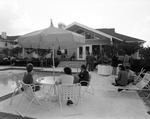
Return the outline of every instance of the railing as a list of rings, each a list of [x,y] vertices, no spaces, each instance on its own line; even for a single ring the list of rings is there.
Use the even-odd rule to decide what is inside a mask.
[[[68,68],[69,67],[74,66],[77,68],[77,72],[78,74],[78,70],[79,66],[76,64],[69,64]]]

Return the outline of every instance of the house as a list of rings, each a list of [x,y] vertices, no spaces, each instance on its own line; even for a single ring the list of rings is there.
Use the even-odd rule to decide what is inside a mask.
[[[16,47],[17,43],[17,40],[15,43],[15,39],[16,41],[19,36],[7,36],[6,32],[2,32],[2,34],[0,36],[0,52],[5,48],[11,49],[12,48]]]
[[[85,60],[86,56],[87,52],[92,53],[94,52],[94,53],[102,51],[103,47],[106,45],[112,44],[116,42],[124,42],[122,41],[129,42],[138,42],[142,44],[146,41],[139,39],[128,36],[121,34],[115,32],[115,29],[94,29],[79,23],[75,22],[73,22],[73,23],[65,27],[64,29],[74,32],[78,33],[85,36],[86,40],[85,45],[82,46],[76,49],[73,49],[69,50],[68,48],[69,54],[69,55],[73,53],[75,50],[77,55],[77,60]]]
[[[85,60],[87,52],[88,53],[100,53],[105,45],[114,44],[112,43],[120,42],[124,42],[122,41],[129,42],[138,42],[142,44],[146,41],[139,39],[128,36],[121,34],[115,32],[115,29],[94,29],[90,27],[84,25],[76,22],[73,22],[73,23],[67,26],[65,24],[61,23],[58,24],[58,28],[60,28],[74,32],[75,32],[84,36],[85,36],[86,41],[85,44],[78,48],[66,49],[64,49],[66,54],[69,56],[67,57],[71,57],[71,56],[75,51],[76,55],[76,60]],[[5,32],[4,31],[0,37],[0,47],[3,48],[12,48],[13,46],[14,40],[15,40],[20,36],[7,36]],[[55,51],[55,57],[61,57],[60,49],[56,50]],[[27,52],[26,54],[24,49],[23,52],[23,57],[25,57],[27,56]],[[34,52],[32,55],[33,57],[37,57],[37,56]],[[136,57],[138,57],[138,53],[137,52]]]

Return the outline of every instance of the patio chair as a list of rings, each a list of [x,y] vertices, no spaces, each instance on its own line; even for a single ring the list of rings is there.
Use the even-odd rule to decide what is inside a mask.
[[[60,85],[59,94],[59,102],[62,116],[63,115],[75,115],[82,114],[83,108],[83,104],[81,92],[81,84],[77,83],[79,84],[73,84],[67,85],[69,84],[64,84]],[[81,113],[68,114],[64,114],[63,111],[62,101],[68,102],[66,101],[70,100],[74,101],[75,104],[78,104],[79,100],[81,101],[81,109],[82,107]]]
[[[135,84],[141,81],[142,79],[141,75],[144,73],[145,69],[142,68],[140,72],[134,79],[133,85],[134,84]]]
[[[32,87],[31,84],[26,84],[21,81],[22,86],[24,90],[24,92],[21,98],[20,99],[18,104],[17,107],[16,111],[23,117],[25,117],[27,113],[27,112],[29,109],[32,103],[34,103],[38,104],[44,109],[48,111],[49,109],[44,106],[40,101],[41,100],[45,99],[45,93],[44,93],[41,91],[34,92],[35,86],[37,85],[32,84]],[[18,110],[20,106],[21,102],[21,101],[23,97],[27,97],[26,100],[27,98],[30,102],[26,107],[24,113],[22,113]]]
[[[145,91],[150,91],[150,73],[148,72],[146,72],[144,76],[140,82],[139,82],[135,85],[129,84],[129,85],[122,87],[124,86],[115,86],[115,91],[118,91],[118,89],[121,89],[121,92],[120,90],[118,96],[124,91],[129,92],[133,92],[140,91],[138,92]],[[150,95],[150,94],[145,98],[148,99]]]
[[[80,81],[80,84],[85,83],[83,84],[88,84],[86,85],[81,86],[84,88],[84,92],[83,92],[82,96],[86,93],[88,93],[94,95],[94,89],[92,85],[91,84],[91,74],[89,74],[89,81]],[[91,91],[89,91],[89,89],[91,86]]]
[[[21,91],[22,86],[21,81],[16,78],[18,77],[14,76],[13,79],[16,85],[16,88],[15,88],[13,93],[9,104],[11,105],[14,97],[18,92],[19,94],[22,93],[22,89]]]

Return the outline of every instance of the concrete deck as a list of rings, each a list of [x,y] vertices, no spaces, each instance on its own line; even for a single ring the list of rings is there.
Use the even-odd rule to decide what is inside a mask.
[[[43,110],[40,105],[32,104],[27,114],[28,118],[29,117],[40,119],[47,119],[51,118],[58,119],[88,119],[150,119],[150,115],[147,114],[147,109],[143,101],[138,95],[137,93],[133,92],[123,92],[119,97],[117,96],[113,96],[118,94],[118,92],[110,92],[106,89],[109,87],[112,87],[110,82],[110,76],[102,76],[97,73],[97,71],[92,71],[94,72],[90,72],[92,77],[91,83],[94,88],[95,94],[96,95],[91,95],[87,93],[83,96],[83,100],[84,110],[82,114],[83,115],[66,116],[62,116],[60,112],[60,107],[58,102],[54,102],[46,101],[42,103],[45,105],[51,109],[48,111]],[[11,106],[9,105],[10,99],[10,98],[0,102],[0,112],[6,112],[12,114],[19,115],[16,111],[16,106],[21,95],[17,95],[16,97],[15,95],[13,102]],[[1,89],[0,96],[2,96],[11,93],[15,87],[14,83],[7,81],[7,79],[3,80],[2,81],[0,77],[0,91]],[[81,102],[76,106],[69,106],[69,107],[64,104],[64,111],[67,113],[77,112],[80,111],[80,106]],[[20,109],[22,112],[25,106],[30,102],[24,98]],[[52,73],[53,69],[51,68],[45,68],[40,71],[51,71]],[[5,69],[11,67],[4,66],[0,66],[0,69]],[[60,71],[64,68],[55,68],[55,71]],[[73,69],[73,73],[77,71],[77,69]],[[42,68],[34,68],[39,70]],[[12,67],[15,68],[21,68],[19,67]],[[1,71],[0,72],[2,75]]]

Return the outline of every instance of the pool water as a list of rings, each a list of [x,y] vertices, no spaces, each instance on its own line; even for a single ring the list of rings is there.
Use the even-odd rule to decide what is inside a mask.
[[[13,92],[16,87],[16,85],[13,79],[13,76],[15,76],[18,78],[16,79],[22,80],[23,78],[23,76],[26,71],[27,70],[3,70],[5,71],[0,71],[0,91],[1,89],[0,93],[0,97]],[[33,77],[34,81],[35,80],[40,77],[47,76],[53,76],[53,73],[51,72],[34,72]],[[58,75],[57,72],[56,75]]]

